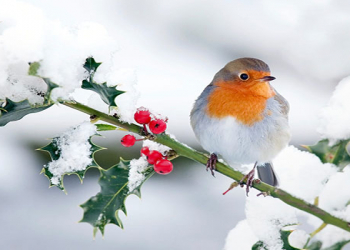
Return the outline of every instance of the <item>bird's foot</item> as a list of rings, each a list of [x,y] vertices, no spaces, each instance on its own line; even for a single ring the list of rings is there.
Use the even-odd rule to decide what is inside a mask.
[[[209,158],[206,165],[206,170],[208,171],[209,168],[210,170],[212,175],[214,176],[214,170],[216,170],[216,164],[218,159],[216,154],[214,153],[212,153]]]
[[[249,191],[250,187],[252,187],[254,179],[255,171],[255,166],[250,172],[241,179],[239,183],[241,187],[243,187],[245,183],[246,185],[246,195],[248,196]]]

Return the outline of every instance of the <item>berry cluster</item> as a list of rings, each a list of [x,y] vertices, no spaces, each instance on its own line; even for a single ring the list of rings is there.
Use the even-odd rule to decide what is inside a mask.
[[[134,118],[136,122],[144,126],[144,132],[148,135],[148,131],[146,125],[148,125],[149,130],[154,134],[158,134],[163,133],[166,129],[167,125],[166,124],[166,120],[160,119],[154,119],[152,120],[150,111],[144,108],[139,108],[134,115]],[[141,150],[141,154],[147,157],[148,163],[153,165],[154,171],[158,173],[163,175],[168,174],[173,170],[173,164],[168,160],[159,151],[155,150],[151,150],[147,147],[143,147]],[[132,147],[136,141],[139,141],[143,139],[136,139],[135,136],[129,134],[124,136],[121,140],[121,144],[125,147]]]
[[[137,123],[144,125],[145,132],[147,132],[146,124],[147,125],[148,123],[148,127],[150,131],[154,134],[158,134],[163,133],[166,129],[167,128],[166,121],[162,119],[154,119],[152,120],[150,111],[144,108],[139,108],[134,115],[134,118]]]
[[[147,147],[143,147],[141,150],[141,154],[146,156],[147,158],[148,163],[154,165],[153,168],[156,173],[165,175],[170,173],[173,169],[173,164],[162,155],[159,151],[155,150],[151,150]]]

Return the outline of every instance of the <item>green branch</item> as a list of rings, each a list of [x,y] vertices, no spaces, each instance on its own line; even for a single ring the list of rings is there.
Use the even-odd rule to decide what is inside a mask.
[[[295,197],[283,190],[269,185],[265,183],[261,182],[260,183],[254,182],[253,185],[254,188],[271,196],[279,199],[285,203],[290,205],[300,210],[302,210],[319,218],[326,224],[330,224],[350,232],[350,223],[336,217],[314,205],[303,200]],[[67,102],[63,104],[69,107],[80,111],[92,116],[96,116],[101,120],[125,129],[136,134],[142,135],[142,127],[134,124],[123,123],[116,117],[101,112],[79,103],[75,102]],[[158,142],[171,148],[176,151],[179,156],[183,156],[203,164],[207,164],[208,156],[198,151],[194,150],[170,137],[169,135],[163,134],[155,136],[154,141]],[[222,163],[218,162],[216,166],[216,171],[237,181],[240,181],[244,175],[238,171],[236,171],[227,165]]]

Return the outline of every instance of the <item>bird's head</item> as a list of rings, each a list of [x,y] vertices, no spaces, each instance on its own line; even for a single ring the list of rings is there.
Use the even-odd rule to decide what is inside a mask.
[[[217,86],[228,87],[251,87],[257,84],[262,83],[266,83],[275,79],[276,78],[270,75],[270,70],[267,64],[262,61],[258,59],[252,58],[241,58],[230,62],[214,76],[213,84]]]

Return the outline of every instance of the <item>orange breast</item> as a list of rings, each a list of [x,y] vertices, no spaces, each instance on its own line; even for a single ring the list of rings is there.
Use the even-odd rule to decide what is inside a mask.
[[[263,119],[263,113],[265,109],[267,99],[275,95],[274,91],[270,87],[268,83],[257,83],[250,87],[231,84],[226,82],[214,84],[218,86],[211,94],[208,99],[207,114],[212,117],[219,118],[223,118],[228,116],[232,116],[242,123],[250,126]]]

